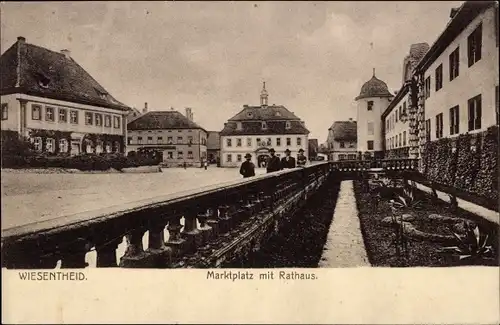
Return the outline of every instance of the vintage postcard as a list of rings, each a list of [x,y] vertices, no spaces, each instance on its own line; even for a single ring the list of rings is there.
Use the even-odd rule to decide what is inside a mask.
[[[404,324],[498,324],[500,320],[498,171],[499,141],[499,6],[497,1],[364,2],[360,1],[104,1],[24,2],[0,2],[1,34],[0,78],[1,124],[2,323],[20,324],[159,323]]]

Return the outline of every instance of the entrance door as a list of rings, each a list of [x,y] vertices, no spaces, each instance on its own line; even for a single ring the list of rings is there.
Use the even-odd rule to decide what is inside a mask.
[[[257,164],[259,168],[265,167],[266,164],[269,156],[266,154],[262,154],[257,156]]]

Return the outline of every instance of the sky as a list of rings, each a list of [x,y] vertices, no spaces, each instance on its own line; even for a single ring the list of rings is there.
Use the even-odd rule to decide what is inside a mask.
[[[460,6],[463,1],[424,2],[211,2],[71,2],[1,2],[1,53],[15,43],[18,36],[24,36],[27,42],[54,50],[69,49],[74,60],[87,70],[111,95],[127,105],[142,109],[146,101],[150,110],[168,110],[172,107],[184,113],[186,107],[191,107],[196,122],[208,130],[220,131],[226,121],[241,110],[244,105],[258,105],[263,80],[269,93],[269,104],[284,105],[304,121],[311,132],[308,138],[317,138],[320,143],[326,141],[328,129],[334,121],[356,118],[355,98],[364,82],[370,79],[375,68],[377,77],[387,83],[391,92],[400,88],[402,81],[402,65],[412,43],[426,42],[432,44],[448,22],[451,8]]]

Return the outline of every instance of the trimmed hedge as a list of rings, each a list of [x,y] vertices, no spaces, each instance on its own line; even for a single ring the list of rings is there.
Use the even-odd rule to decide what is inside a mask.
[[[484,132],[476,134],[463,134],[453,139],[445,138],[426,143],[423,153],[422,159],[424,176],[429,180],[442,185],[451,186],[465,192],[492,200],[498,200],[498,126],[492,126]]]

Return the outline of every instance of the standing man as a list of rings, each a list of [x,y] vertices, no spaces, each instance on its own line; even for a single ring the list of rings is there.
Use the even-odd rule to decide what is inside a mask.
[[[299,154],[297,158],[297,163],[298,167],[305,167],[307,160],[306,156],[304,155],[304,151],[305,150],[301,149],[299,150]]]
[[[296,167],[296,163],[295,158],[290,156],[291,152],[288,148],[287,150],[286,148],[285,153],[286,156],[281,159],[281,164],[282,168],[294,168]]]
[[[248,152],[245,156],[245,160],[246,159],[242,164],[240,168],[240,173],[243,177],[244,178],[255,176],[255,166],[251,161],[251,156]]]
[[[275,151],[272,147],[269,151],[271,156],[270,157],[267,162],[267,173],[275,172],[280,170],[282,169],[280,159],[276,156],[275,155]]]

